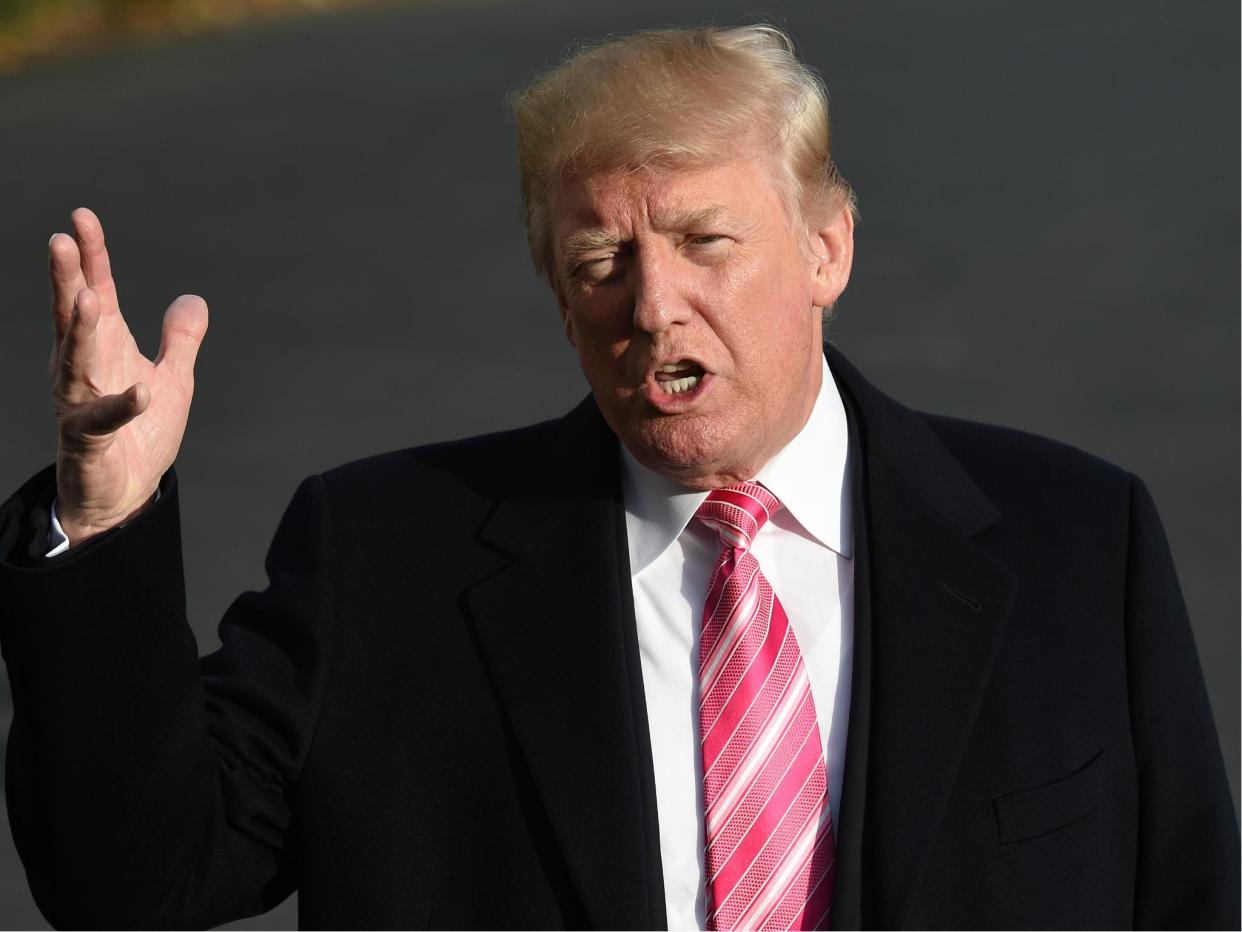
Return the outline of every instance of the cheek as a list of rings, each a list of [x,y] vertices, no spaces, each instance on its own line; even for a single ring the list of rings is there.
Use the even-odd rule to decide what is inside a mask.
[[[781,363],[791,361],[791,354],[804,349],[813,342],[818,315],[812,304],[809,290],[797,278],[753,274],[748,276],[735,276],[730,280],[729,313],[719,320],[720,335],[736,354],[763,367],[766,379],[773,378],[772,366],[784,367]]]
[[[625,351],[628,341],[628,331],[623,317],[610,308],[602,306],[583,307],[578,306],[566,314],[566,334],[576,351],[583,369],[589,377],[594,374],[604,374]]]
[[[631,327],[631,305],[617,289],[601,289],[575,301],[570,312],[575,334],[579,341],[588,341],[595,344],[605,344],[621,340],[628,334]]]

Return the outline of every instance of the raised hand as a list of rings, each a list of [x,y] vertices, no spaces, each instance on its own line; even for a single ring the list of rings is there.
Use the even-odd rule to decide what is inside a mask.
[[[72,546],[129,520],[153,501],[161,476],[173,464],[184,434],[193,391],[193,366],[208,324],[207,304],[198,296],[184,295],[174,300],[164,314],[160,352],[153,362],[141,354],[122,316],[100,222],[92,211],[82,207],[72,213],[73,237],[59,232],[48,242],[54,341],[49,367],[59,434],[57,465],[58,518]]]

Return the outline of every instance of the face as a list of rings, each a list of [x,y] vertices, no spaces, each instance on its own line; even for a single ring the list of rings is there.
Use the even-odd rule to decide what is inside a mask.
[[[607,423],[639,462],[691,488],[708,489],[750,478],[804,426],[815,401],[822,378],[821,309],[833,303],[846,285],[852,254],[852,217],[843,210],[810,231],[794,226],[766,158],[756,156],[694,170],[607,171],[568,181],[550,201],[556,289],[566,332]]]

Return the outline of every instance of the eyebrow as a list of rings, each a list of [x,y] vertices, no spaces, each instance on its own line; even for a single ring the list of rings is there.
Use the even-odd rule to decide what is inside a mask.
[[[671,209],[659,212],[654,219],[653,228],[663,231],[680,231],[709,228],[718,223],[726,215],[726,209],[719,204],[702,208]]]
[[[575,231],[564,238],[561,243],[562,261],[565,268],[570,270],[585,256],[591,252],[617,248],[622,240],[614,233],[597,227]],[[657,231],[679,231],[709,228],[715,225],[726,214],[725,207],[714,205],[705,208],[689,209],[672,209],[662,212],[654,219],[653,226]]]
[[[573,232],[565,237],[561,244],[563,263],[566,269],[572,269],[582,257],[594,251],[615,248],[620,242],[618,236],[601,228],[592,228]]]

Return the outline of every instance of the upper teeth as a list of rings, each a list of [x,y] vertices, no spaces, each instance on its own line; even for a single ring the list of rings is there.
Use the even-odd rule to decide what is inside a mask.
[[[659,371],[667,373],[671,373],[692,367],[694,363],[686,362],[678,362],[680,363],[665,364],[661,366]]]
[[[697,376],[688,376],[683,378],[657,383],[665,393],[680,393],[688,390],[696,386],[699,380]]]

